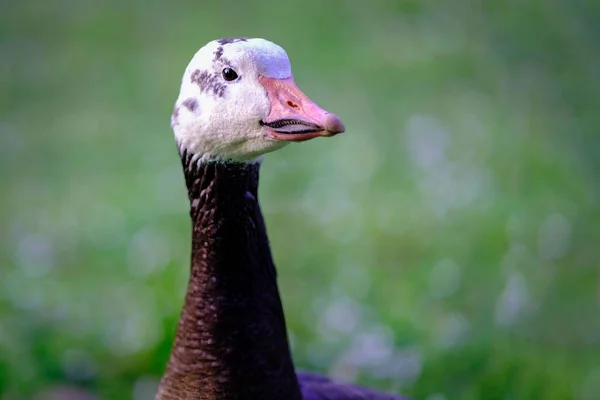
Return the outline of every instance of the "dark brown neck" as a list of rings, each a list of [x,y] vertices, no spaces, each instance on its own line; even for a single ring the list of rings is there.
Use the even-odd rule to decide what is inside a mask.
[[[191,208],[190,212],[193,223],[191,273],[184,307],[170,359],[156,398],[160,400],[233,399],[301,399],[288,344],[285,321],[276,281],[276,271],[273,263],[265,227],[258,201],[258,164],[206,163],[199,165],[185,153],[182,157]]]

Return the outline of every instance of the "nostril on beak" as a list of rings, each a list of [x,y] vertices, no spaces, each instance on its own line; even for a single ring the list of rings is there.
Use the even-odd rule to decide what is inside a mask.
[[[295,103],[289,100],[288,99],[287,104],[288,106],[294,109],[299,109],[299,106]]]

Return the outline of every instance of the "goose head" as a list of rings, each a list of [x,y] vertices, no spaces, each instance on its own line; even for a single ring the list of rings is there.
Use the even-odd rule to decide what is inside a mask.
[[[196,158],[206,160],[237,161],[241,162],[255,160],[263,154],[276,150],[291,142],[298,142],[320,137],[332,136],[344,131],[344,126],[339,118],[316,105],[295,84],[289,59],[284,49],[269,41],[257,38],[227,38],[209,42],[196,53],[187,67],[182,79],[180,91],[171,120],[171,125],[181,151],[185,150]]]

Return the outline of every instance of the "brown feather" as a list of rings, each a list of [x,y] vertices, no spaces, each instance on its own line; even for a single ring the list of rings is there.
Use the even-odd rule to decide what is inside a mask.
[[[352,385],[335,382],[319,375],[303,372],[295,373],[289,347],[284,316],[276,280],[276,271],[272,258],[265,225],[258,201],[259,164],[209,162],[200,164],[192,160],[192,155],[183,152],[182,159],[191,208],[192,230],[192,252],[190,278],[184,305],[170,359],[156,396],[156,400],[220,400],[241,399],[282,400],[389,400],[401,398]]]

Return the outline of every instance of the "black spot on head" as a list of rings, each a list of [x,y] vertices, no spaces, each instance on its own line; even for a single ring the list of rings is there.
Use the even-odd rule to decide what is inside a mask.
[[[201,91],[202,92],[212,92],[212,94],[219,97],[223,97],[226,89],[226,85],[222,82],[220,78],[206,71],[195,70],[191,76],[191,82],[197,84]]]
[[[186,107],[189,111],[194,112],[196,111],[198,107],[198,103],[196,99],[192,98],[188,98],[182,102],[182,105]]]
[[[245,42],[250,38],[244,37],[237,37],[233,38],[222,38],[216,41],[221,45],[224,45],[239,42]]]
[[[219,46],[215,52],[214,53],[215,58],[214,56],[213,62],[221,59],[221,58],[223,54],[223,46]]]

